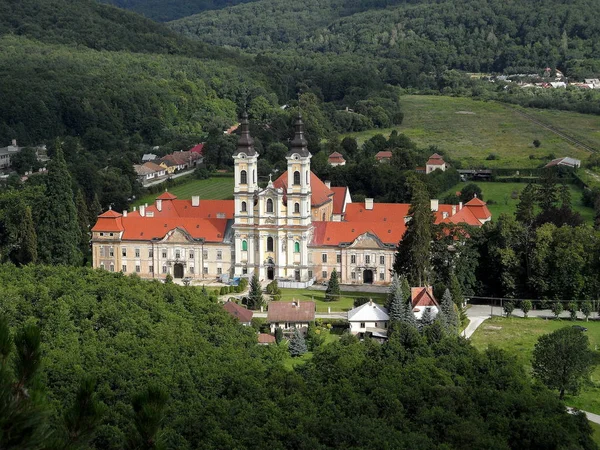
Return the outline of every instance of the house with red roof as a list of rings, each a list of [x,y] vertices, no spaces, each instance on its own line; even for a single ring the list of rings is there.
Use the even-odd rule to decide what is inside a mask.
[[[343,155],[336,151],[336,152],[331,153],[328,158],[328,161],[329,165],[334,166],[342,166],[346,164],[346,160],[344,159]]]
[[[390,163],[392,158],[392,152],[390,151],[380,151],[375,155],[375,159],[380,163]]]
[[[440,306],[433,293],[433,289],[430,285],[426,287],[411,287],[411,303],[413,312],[417,320],[421,319],[424,312],[428,309],[431,313],[431,317],[434,318],[440,312]]]
[[[410,219],[410,204],[377,203],[368,198],[360,202],[353,202],[348,188],[331,186],[330,182],[321,180],[311,170],[310,162],[312,157],[304,134],[304,126],[301,116],[295,122],[295,133],[286,156],[287,169],[274,181],[270,179],[266,187],[258,186],[258,155],[250,135],[248,118],[244,115],[240,124],[238,144],[234,155],[234,200],[205,200],[194,194],[191,199],[181,199],[169,192],[164,192],[151,204],[145,204],[121,213],[110,210],[100,215],[92,230],[93,267],[126,273],[135,273],[144,278],[163,279],[169,274],[177,279],[189,278],[193,281],[221,280],[227,277],[250,277],[253,273],[265,282],[277,279],[279,286],[300,288],[329,279],[335,268],[342,284],[386,284],[390,282],[395,252]],[[436,222],[481,226],[492,218],[485,203],[476,197],[463,205],[443,205],[433,198],[430,205]],[[184,164],[188,157],[199,153],[188,151],[168,155],[174,164]],[[443,166],[443,161],[439,155],[431,155],[436,166]]]
[[[239,321],[242,325],[247,326],[251,326],[251,322],[253,317],[253,311],[249,310],[246,308],[232,301],[228,301],[223,304],[223,309],[229,313],[233,317]]]
[[[291,302],[271,302],[268,307],[267,320],[271,329],[271,333],[275,332],[276,328],[280,328],[284,331],[290,331],[296,328],[306,334],[309,324],[315,320],[315,313],[316,309],[315,302],[310,301],[302,302],[295,300]]]
[[[446,171],[447,165],[442,156],[436,153],[430,156],[426,164],[425,173],[428,174],[435,170],[439,170]]]
[[[140,165],[134,165],[134,170],[136,173],[139,182],[143,184],[160,179],[166,177],[166,169],[157,164],[150,161]]]

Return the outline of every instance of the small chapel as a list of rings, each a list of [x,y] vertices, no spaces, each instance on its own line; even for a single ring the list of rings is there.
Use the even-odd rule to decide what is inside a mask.
[[[208,281],[256,275],[263,281],[277,280],[281,287],[307,287],[317,282],[326,281],[335,268],[342,284],[386,284],[390,282],[396,248],[405,231],[410,204],[377,203],[367,197],[363,202],[353,203],[348,187],[332,187],[329,182],[320,180],[311,170],[311,157],[304,134],[304,126],[301,115],[294,121],[295,133],[286,156],[287,170],[275,180],[270,179],[266,187],[261,188],[257,182],[258,155],[249,131],[248,117],[245,113],[241,119],[239,141],[234,155],[234,200],[208,200],[195,195],[190,199],[179,199],[168,191],[157,197],[155,203],[120,213],[110,210],[100,215],[92,230],[92,247],[93,267],[138,274],[141,278],[164,279],[169,273],[172,277]],[[430,200],[436,223],[463,223],[480,227],[492,217],[484,201],[475,198],[465,204],[446,205]]]

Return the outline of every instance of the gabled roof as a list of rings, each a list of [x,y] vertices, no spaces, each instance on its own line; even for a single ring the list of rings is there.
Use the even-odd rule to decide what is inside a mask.
[[[545,166],[546,168],[550,167],[559,166],[578,167],[580,166],[581,162],[580,160],[569,157],[561,157],[563,158],[558,158],[551,161]]]
[[[342,214],[344,211],[344,204],[348,189],[347,187],[330,187],[331,191],[334,193],[333,202],[333,214]]]
[[[375,156],[375,157],[377,160],[384,159],[391,159],[392,157],[392,152],[390,151],[379,151]]]
[[[433,289],[430,285],[429,287],[411,287],[411,300],[413,309],[420,307],[430,307],[435,306],[439,308],[439,304],[435,298],[433,294]]]
[[[338,152],[333,152],[333,153],[329,155],[328,160],[330,162],[345,162],[343,155]]]
[[[348,312],[348,321],[367,322],[374,322],[387,321],[389,320],[389,316],[386,308],[382,307],[375,303],[370,301],[349,311]]]
[[[444,165],[445,163],[442,156],[436,153],[432,154],[427,162],[427,165]]]
[[[276,342],[276,338],[273,336],[269,334],[263,333],[259,333],[258,336],[258,343],[261,344],[271,344]]]
[[[331,200],[334,194],[334,192],[329,188],[311,171],[310,177],[311,191],[311,207],[317,207]],[[279,178],[273,182],[273,187],[277,189],[284,189],[284,202],[287,198],[287,188],[288,174],[286,170]]]
[[[315,321],[315,302],[310,301],[304,302],[292,301],[294,302],[282,302],[278,301],[269,303],[267,318],[268,322],[294,322],[298,323]]]
[[[159,200],[173,200],[177,199],[177,196],[167,191],[166,191],[158,197],[156,198]]]
[[[226,311],[235,318],[236,318],[242,323],[250,323],[253,317],[253,312],[243,307],[232,301],[228,301],[222,306]]]
[[[205,144],[204,143],[200,143],[196,145],[189,150],[190,152],[195,153],[202,155],[203,153],[203,148]]]

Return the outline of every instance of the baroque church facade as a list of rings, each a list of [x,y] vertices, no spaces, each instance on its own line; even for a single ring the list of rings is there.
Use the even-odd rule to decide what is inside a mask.
[[[343,284],[386,284],[390,282],[396,247],[405,231],[410,205],[375,203],[370,199],[354,204],[347,187],[332,187],[318,178],[310,169],[311,154],[308,150],[301,116],[295,121],[295,134],[286,157],[288,169],[275,181],[270,180],[265,188],[258,187],[258,156],[249,132],[248,118],[245,114],[241,121],[238,145],[234,155],[234,200],[202,200],[198,195],[189,200],[181,200],[167,192],[159,196],[153,205],[145,205],[120,213],[110,210],[100,215],[92,230],[93,267],[126,273],[136,273],[143,278],[164,279],[168,273],[175,278],[190,278],[197,282],[256,275],[265,281],[277,279],[282,287],[303,287],[328,279],[335,268]],[[467,223],[478,227],[492,218],[484,202],[475,198],[464,205],[441,205],[435,200],[430,201],[436,222]]]

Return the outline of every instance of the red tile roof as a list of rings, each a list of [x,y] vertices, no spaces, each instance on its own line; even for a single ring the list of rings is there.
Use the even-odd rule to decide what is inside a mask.
[[[342,214],[344,207],[344,202],[348,188],[346,187],[332,187],[331,190],[334,194],[333,201],[333,214]]]
[[[491,217],[491,213],[487,207],[486,203],[476,197],[472,199],[464,205],[463,210],[465,207],[471,211],[474,216],[478,219],[487,219]]]
[[[200,143],[190,149],[189,151],[195,153],[202,155],[203,153],[203,148],[205,144],[204,143]]]
[[[164,193],[157,197],[157,199],[164,200],[173,200],[177,199],[177,196],[167,191],[164,192]]]
[[[146,207],[146,212],[151,212],[155,218],[176,218],[180,217],[185,218],[204,218],[209,219],[216,218],[220,218],[232,219],[234,212],[234,200],[200,200],[199,207],[193,207],[190,200],[173,200],[163,199],[160,212],[156,207],[155,203]],[[139,211],[135,211],[128,214],[129,217],[140,217]]]
[[[404,218],[408,215],[410,204],[380,203],[373,203],[373,209],[369,210],[366,209],[363,201],[359,203],[351,203],[346,206],[345,219],[348,222],[404,222]]]
[[[321,222],[313,222],[313,246],[337,246],[341,243],[351,243],[358,237],[365,233],[370,233],[378,237],[384,244],[397,245],[404,233],[406,228],[403,222],[391,222],[387,223],[375,222]]]
[[[124,230],[123,237],[124,240],[143,240],[162,239],[170,231],[178,228],[189,234],[191,238],[198,239],[203,238],[208,242],[222,242],[227,226],[227,219],[208,219],[186,218],[163,218],[149,217],[130,216],[121,218]]]
[[[379,151],[375,156],[375,157],[377,160],[386,159],[391,159],[392,157],[392,152],[390,151]]]
[[[439,305],[433,294],[433,291],[431,286],[427,287],[411,287],[411,298],[413,310],[418,307],[435,306],[439,308]]]
[[[432,154],[427,162],[427,165],[444,165],[445,163],[442,156],[436,153]]]
[[[261,344],[271,344],[276,342],[276,338],[273,336],[269,334],[263,333],[259,333],[258,336],[258,343]]]
[[[333,153],[329,155],[328,160],[330,162],[345,162],[343,155],[338,152],[333,152]]]
[[[97,221],[91,231],[96,232],[120,232],[124,230],[122,222],[122,214],[112,210],[109,210],[99,216]]]
[[[314,321],[315,317],[315,302],[310,301],[304,302],[300,302],[296,301],[292,302],[272,302],[269,304],[267,318],[268,322],[295,322],[297,323]]]
[[[311,206],[314,207],[320,206],[331,200],[334,194],[332,190],[329,188],[311,171],[310,179],[311,189]],[[273,186],[277,189],[282,188],[284,191],[284,201],[286,201],[288,174],[286,170],[278,179],[273,182]]]
[[[235,318],[236,318],[242,323],[246,323],[251,322],[253,316],[253,312],[242,306],[241,306],[234,302],[228,301],[222,306],[226,311]]]

